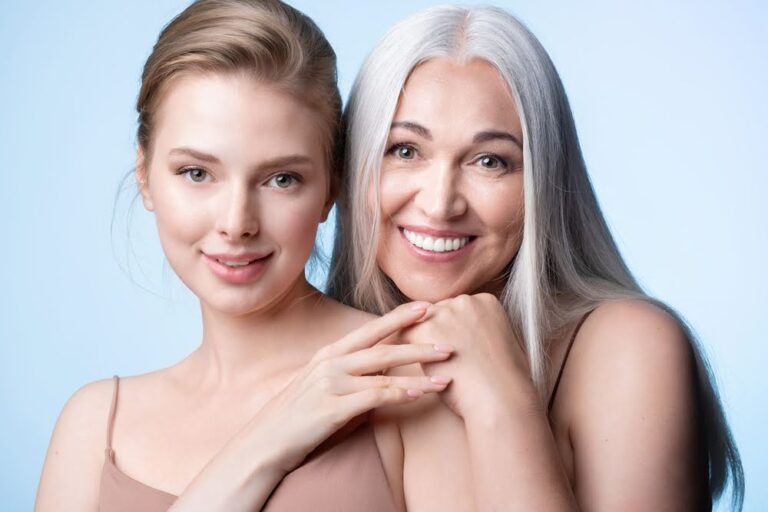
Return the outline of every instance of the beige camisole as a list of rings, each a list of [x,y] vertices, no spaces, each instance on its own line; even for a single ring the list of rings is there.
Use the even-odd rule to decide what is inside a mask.
[[[310,510],[320,512],[350,512],[354,511],[379,512],[393,512],[397,510],[387,479],[370,423],[365,422],[348,435],[339,440],[325,442],[309,455],[303,464],[285,476],[275,489],[262,510],[266,512],[282,512]],[[119,378],[115,375],[113,396],[107,427],[107,444],[100,486],[99,510],[107,512],[126,512],[131,511],[154,512],[166,511],[176,499],[174,495],[152,488],[124,474],[115,464],[115,453],[112,449],[112,433],[118,398]]]

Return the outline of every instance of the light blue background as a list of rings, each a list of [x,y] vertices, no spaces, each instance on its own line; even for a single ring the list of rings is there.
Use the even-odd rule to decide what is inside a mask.
[[[162,26],[186,5],[185,1],[57,2],[4,2],[0,2],[0,235],[0,302],[0,492],[5,510],[30,510],[50,434],[61,405],[74,390],[93,379],[143,372],[176,362],[198,344],[200,334],[197,304],[164,263],[150,217],[136,204],[130,245],[126,238],[127,212],[133,190],[125,191],[118,202],[114,243],[109,240],[115,190],[134,159],[135,104],[141,68]],[[522,17],[549,50],[569,93],[590,172],[605,213],[628,262],[646,288],[679,309],[694,326],[714,364],[728,415],[743,457],[747,480],[746,510],[768,510],[768,449],[764,437],[768,388],[765,325],[767,311],[766,164],[768,58],[768,10],[762,1],[549,2],[521,0],[496,2]],[[435,1],[358,2],[350,1],[293,1],[319,23],[338,52],[342,92],[345,96],[364,56],[393,22]],[[130,268],[130,280],[120,267]]]

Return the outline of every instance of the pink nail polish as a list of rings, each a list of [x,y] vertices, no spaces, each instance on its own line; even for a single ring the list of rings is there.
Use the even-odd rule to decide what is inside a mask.
[[[415,389],[410,389],[406,392],[409,397],[413,398],[417,398],[423,395],[423,392],[419,390]]]
[[[430,379],[432,383],[439,384],[447,384],[451,382],[452,378],[448,376],[432,376]]]
[[[434,346],[435,350],[439,352],[449,353],[453,352],[454,348],[452,345],[448,344],[437,344],[435,345]]]

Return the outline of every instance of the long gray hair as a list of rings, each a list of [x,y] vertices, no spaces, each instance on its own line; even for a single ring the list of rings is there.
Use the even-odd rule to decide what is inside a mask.
[[[519,336],[524,340],[533,381],[542,400],[546,400],[549,340],[604,301],[626,298],[645,299],[665,309],[678,320],[694,349],[708,449],[710,494],[717,499],[731,478],[733,508],[741,509],[744,491],[743,472],[739,455],[724,415],[712,373],[695,336],[677,313],[644,293],[625,264],[605,222],[586,171],[567,97],[556,69],[541,44],[521,22],[503,10],[494,7],[462,8],[447,6],[424,10],[396,24],[368,56],[353,87],[346,111],[347,134],[344,177],[337,206],[337,231],[327,293],[352,306],[381,314],[408,300],[376,265],[380,215],[379,198],[379,174],[389,130],[403,86],[414,68],[429,59],[445,57],[462,62],[479,58],[495,66],[513,94],[523,131],[524,225],[522,245],[508,269],[507,283],[500,298]],[[370,189],[375,190],[373,207],[368,203]]]

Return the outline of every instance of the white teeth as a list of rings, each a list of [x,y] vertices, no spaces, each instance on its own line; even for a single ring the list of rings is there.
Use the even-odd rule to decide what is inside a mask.
[[[230,267],[240,267],[248,265],[252,262],[251,261],[243,262],[234,262],[232,261],[216,260],[220,263]]]
[[[433,252],[449,252],[457,250],[465,246],[469,242],[469,237],[455,238],[438,238],[419,234],[403,228],[403,233],[411,244],[422,249]]]

